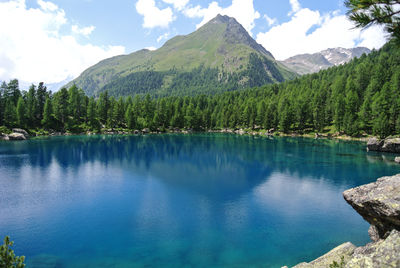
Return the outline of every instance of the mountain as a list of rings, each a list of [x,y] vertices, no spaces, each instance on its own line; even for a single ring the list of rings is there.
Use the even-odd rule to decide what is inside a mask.
[[[368,54],[371,52],[368,48],[362,47],[359,47],[350,49],[340,48],[331,48],[317,53],[311,54],[303,54],[294,56],[287,59],[281,62],[289,68],[295,71],[299,74],[305,74],[314,73],[319,71],[334,66],[340,65],[348,62],[355,57],[359,57],[364,54]]]
[[[212,93],[284,81],[293,78],[297,75],[288,68],[275,60],[272,54],[254,40],[242,26],[234,18],[219,15],[191,34],[175,37],[166,42],[162,47],[154,51],[144,49],[131,54],[118,56],[104,60],[86,70],[77,78],[66,86],[74,84],[83,89],[88,95],[97,95],[106,90],[113,96],[124,96],[145,93],[150,93],[160,95],[176,95],[200,93]]]

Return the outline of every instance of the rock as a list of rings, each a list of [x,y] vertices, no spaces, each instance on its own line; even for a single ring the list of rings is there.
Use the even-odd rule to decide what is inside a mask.
[[[382,140],[380,140],[377,138],[370,138],[367,143],[367,150],[370,151],[390,152],[391,153],[400,153],[400,138],[394,138]]]
[[[0,133],[0,140],[3,140],[8,141],[9,139],[8,135],[3,133]]]
[[[374,243],[367,244],[365,247],[361,247],[356,249],[352,258],[348,263],[347,261],[346,267],[352,268],[355,267],[400,267],[400,232],[396,230],[392,230],[387,238]]]
[[[379,151],[383,145],[384,141],[385,140],[379,140],[378,138],[374,137],[372,138],[370,138],[367,142],[367,151]]]
[[[134,133],[135,134],[139,134],[139,130],[134,130],[133,134]]]
[[[400,157],[395,157],[395,161],[396,163],[400,163]]]
[[[26,138],[23,134],[19,133],[12,133],[8,135],[8,139],[11,140],[26,140]]]
[[[378,229],[374,225],[370,225],[370,229],[369,227],[368,231],[369,236],[373,242],[374,240],[375,242],[380,240],[379,233]]]
[[[393,229],[400,230],[400,174],[390,177],[383,177],[377,180],[376,182],[350,189],[343,193],[344,198],[362,217],[372,225],[375,230],[372,230],[372,239],[376,241],[378,236],[381,239],[386,238]]]
[[[400,153],[400,138],[395,138],[393,139],[386,139],[383,146],[382,147],[382,151],[386,152],[399,153]]]
[[[329,267],[334,261],[338,263],[339,265],[342,261],[346,264],[351,258],[356,248],[352,243],[348,242],[347,242],[333,249],[324,255],[313,261],[309,263],[307,263],[303,262],[293,267],[295,268],[324,267]]]
[[[29,135],[24,129],[17,128],[13,128],[12,131],[14,133],[18,133],[22,134],[26,137],[30,136]]]
[[[240,129],[236,131],[236,134],[243,135],[246,133],[243,129]]]
[[[150,132],[151,131],[147,128],[145,128],[142,130],[142,134],[143,132],[145,134]]]

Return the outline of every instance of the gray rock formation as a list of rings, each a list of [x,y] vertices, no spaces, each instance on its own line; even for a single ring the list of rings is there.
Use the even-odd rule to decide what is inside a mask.
[[[356,248],[349,242],[343,244],[317,259],[309,263],[301,263],[295,266],[296,268],[309,267],[346,267],[350,268],[379,267],[400,267],[400,174],[389,177],[383,177],[372,183],[347,190],[343,194],[345,199],[371,226],[368,232],[373,242],[362,247]]]
[[[317,53],[311,54],[303,54],[294,56],[282,61],[283,64],[300,74],[306,74],[318,72],[321,70],[326,69],[330,67],[340,65],[348,62],[356,57],[361,57],[364,53],[368,55],[371,51],[367,48],[363,47],[358,47],[356,48],[347,49],[343,48],[331,48]]]
[[[381,140],[377,138],[372,138],[368,140],[367,145],[367,150],[370,151],[388,152],[393,153],[400,153],[400,138],[394,138]]]
[[[373,230],[370,230],[371,238],[375,241],[378,237],[382,239],[386,238],[393,229],[400,230],[400,175],[380,178],[376,182],[350,189],[344,192],[343,195],[346,201],[367,221],[372,225]]]
[[[23,134],[19,133],[12,133],[8,135],[8,140],[25,140],[27,139]]]
[[[343,262],[347,262],[351,259],[354,252],[356,248],[352,243],[348,242],[347,242],[333,249],[324,255],[313,261],[309,263],[301,263],[293,267],[295,268],[299,268],[320,267],[329,267],[329,265],[333,264],[333,262],[339,263]]]
[[[17,128],[13,128],[12,131],[13,133],[17,133],[22,134],[26,137],[30,136],[29,135],[24,129]]]
[[[360,247],[356,249],[351,259],[346,263],[346,267],[354,268],[363,267],[400,267],[400,232],[396,230],[392,230],[392,231],[386,239],[378,241],[374,243],[370,243],[363,247]]]

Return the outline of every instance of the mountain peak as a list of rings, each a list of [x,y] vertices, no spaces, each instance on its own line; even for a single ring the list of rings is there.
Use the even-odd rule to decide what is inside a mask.
[[[155,51],[141,50],[127,55],[105,60],[84,71],[81,76],[73,81],[77,86],[85,89],[88,94],[95,95],[107,89],[115,95],[139,94],[150,90],[154,92],[162,93],[185,90],[189,92],[204,92],[213,89],[230,90],[250,86],[254,86],[282,81],[295,76],[293,72],[275,60],[271,53],[253,39],[245,28],[234,18],[220,14],[195,31],[187,35],[176,36],[169,40],[161,47]],[[188,80],[187,77],[196,77]]]
[[[273,55],[268,51],[261,45],[256,42],[250,35],[249,33],[235,18],[225,15],[218,14],[217,16],[204,25],[198,30],[199,32],[204,31],[214,31],[214,28],[222,26],[219,25],[225,25],[225,30],[223,33],[223,38],[227,44],[236,45],[240,45],[240,44],[248,46],[271,59],[274,59]]]

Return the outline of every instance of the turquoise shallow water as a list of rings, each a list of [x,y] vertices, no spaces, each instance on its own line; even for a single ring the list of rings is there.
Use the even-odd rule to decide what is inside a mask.
[[[15,244],[15,253],[26,255],[28,267],[278,267],[311,260],[345,241],[350,241],[358,245],[368,242],[368,225],[341,197],[345,189],[374,181],[381,176],[399,173],[400,167],[392,162],[394,156],[366,152],[363,143],[299,138],[263,138],[217,134],[196,134],[192,135],[107,136],[87,136],[58,137],[20,142],[0,142],[0,236],[10,235]]]

